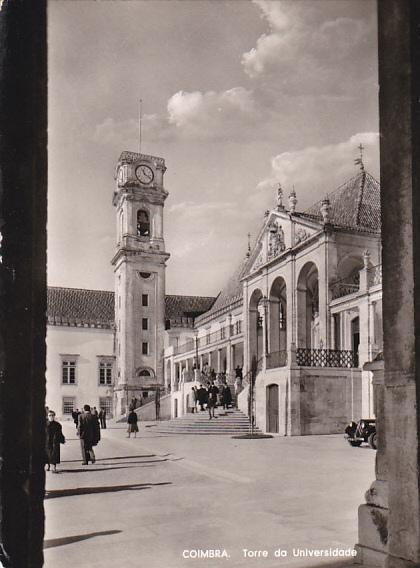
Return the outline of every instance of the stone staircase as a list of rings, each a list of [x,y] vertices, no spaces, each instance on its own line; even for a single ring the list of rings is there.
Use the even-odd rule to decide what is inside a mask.
[[[159,423],[157,427],[152,429],[156,433],[175,434],[221,435],[231,435],[246,434],[249,430],[249,420],[247,416],[239,410],[235,409],[230,409],[226,410],[220,409],[216,409],[216,418],[210,420],[207,411],[200,412],[192,414],[188,414],[182,417]],[[254,432],[260,432],[256,427]]]

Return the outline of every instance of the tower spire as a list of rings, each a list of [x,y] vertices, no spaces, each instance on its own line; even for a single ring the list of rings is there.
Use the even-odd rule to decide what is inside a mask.
[[[139,152],[141,155],[142,137],[142,99],[139,99]]]

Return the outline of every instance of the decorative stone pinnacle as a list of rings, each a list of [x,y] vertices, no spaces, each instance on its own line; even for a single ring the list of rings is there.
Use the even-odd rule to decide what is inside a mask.
[[[355,165],[360,165],[360,169],[363,173],[365,169],[364,167],[363,156],[364,147],[361,142],[358,147],[360,154],[359,158],[356,158],[354,161]]]
[[[296,209],[297,200],[296,193],[294,186],[289,196],[289,209],[291,213],[294,213]]]
[[[367,268],[369,267],[370,257],[370,252],[369,250],[365,250],[363,254],[364,267]]]
[[[283,191],[280,183],[278,184],[277,193],[277,209],[279,210],[283,210],[284,208],[283,201],[282,203],[283,197]]]
[[[268,210],[267,209],[264,213],[264,216],[265,218],[269,216],[270,211]]]
[[[330,222],[330,213],[331,207],[329,198],[327,196],[322,200],[321,205],[321,216],[322,214],[324,224],[326,224]]]
[[[247,236],[248,238],[248,246],[247,250],[246,257],[249,258],[251,254],[251,235],[249,232]]]

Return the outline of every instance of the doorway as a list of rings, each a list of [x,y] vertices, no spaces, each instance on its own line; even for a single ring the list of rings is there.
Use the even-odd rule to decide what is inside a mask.
[[[267,406],[266,410],[267,416],[267,432],[274,433],[279,433],[279,388],[277,384],[272,384],[267,387],[266,397],[266,401]]]

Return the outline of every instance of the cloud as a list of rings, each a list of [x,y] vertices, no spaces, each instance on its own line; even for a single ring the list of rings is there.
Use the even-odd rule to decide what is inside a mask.
[[[234,137],[245,127],[256,120],[256,109],[252,91],[246,89],[242,87],[235,87],[221,92],[209,91],[204,93],[199,91],[191,92],[179,91],[170,98],[167,105],[169,123],[173,125],[184,137],[193,138],[203,138]]]
[[[301,2],[254,0],[261,13],[261,17],[267,21],[269,31],[259,37],[254,47],[243,54],[242,63],[245,73],[252,79],[257,79],[262,77],[276,79],[284,96],[304,93],[316,95],[357,94],[361,83],[367,78],[376,80],[376,69],[371,68],[372,54],[376,54],[376,33],[374,21],[341,16],[332,8],[330,12],[316,10],[313,2]]]
[[[261,115],[257,111],[253,96],[253,92],[242,87],[236,87],[218,92],[212,91],[204,92],[198,91],[192,92],[180,91],[171,96],[168,101],[166,115],[149,114],[144,116],[142,122],[142,130],[143,138],[153,142],[158,142],[179,139],[194,139],[203,140],[226,139],[234,139],[249,133],[249,128],[256,124]],[[138,120],[132,118],[120,121],[108,117],[96,125],[92,138],[96,143],[107,144],[112,143],[125,145],[127,140],[138,140],[139,125]]]
[[[358,173],[358,167],[354,165],[354,159],[359,156],[358,144],[362,143],[364,147],[364,161],[365,167],[374,177],[378,177],[379,169],[379,134],[374,132],[365,132],[355,134],[345,141],[335,144],[320,146],[311,146],[298,151],[281,153],[271,158],[271,175],[258,184],[257,189],[260,195],[260,202],[263,203],[272,196],[276,184],[281,183],[286,197],[294,185],[301,204],[300,210],[306,209],[311,204],[335,189],[351,177]]]

